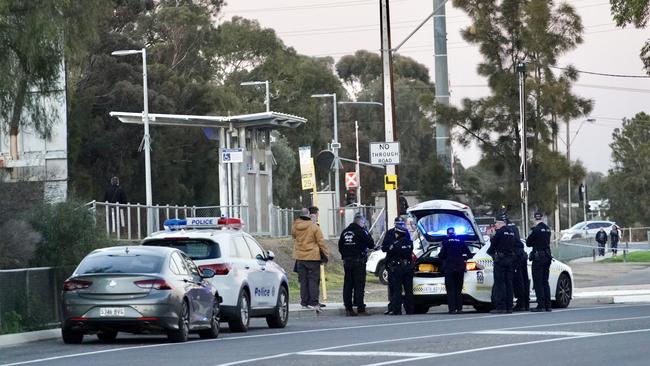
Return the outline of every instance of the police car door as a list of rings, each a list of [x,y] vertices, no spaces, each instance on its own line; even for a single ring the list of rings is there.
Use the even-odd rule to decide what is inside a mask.
[[[253,296],[257,301],[260,307],[272,307],[276,305],[277,293],[279,284],[274,284],[277,274],[273,270],[272,263],[268,263],[268,259],[265,252],[255,240],[249,237],[245,237],[245,239],[251,252],[253,259],[256,263],[258,271],[255,274],[255,286],[251,290]]]
[[[246,242],[241,234],[239,234],[231,238],[237,250],[240,254],[240,258],[242,269],[245,273],[245,281],[247,282],[250,292],[250,298],[251,308],[256,308],[260,307],[259,299],[255,292],[256,287],[260,287],[261,277],[261,270],[257,260],[253,256]]]

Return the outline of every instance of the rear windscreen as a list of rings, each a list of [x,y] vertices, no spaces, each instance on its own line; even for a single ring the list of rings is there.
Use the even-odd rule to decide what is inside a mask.
[[[148,240],[141,245],[150,246],[158,246],[175,248],[181,250],[193,260],[199,260],[220,258],[220,250],[218,244],[209,240],[199,239],[164,239]]]
[[[82,274],[113,273],[159,273],[165,257],[145,255],[131,255],[125,254],[123,255],[94,255],[86,258],[82,261],[77,269],[76,274]]]

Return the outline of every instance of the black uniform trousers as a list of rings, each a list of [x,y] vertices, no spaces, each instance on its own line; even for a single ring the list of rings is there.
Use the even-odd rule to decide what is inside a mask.
[[[410,264],[397,264],[388,266],[388,278],[389,304],[389,311],[400,315],[402,311],[402,289],[404,292],[403,302],[404,304],[404,308],[407,314],[412,314],[414,310],[413,287],[413,266]]]
[[[537,301],[537,307],[540,308],[551,309],[551,298],[549,280],[549,273],[551,262],[551,258],[547,256],[543,256],[543,258],[532,260],[532,274],[533,280]]]
[[[452,312],[458,310],[462,310],[463,305],[462,292],[465,272],[461,271],[455,271],[453,272],[445,273],[445,286],[447,295],[447,299],[449,312]]]
[[[513,289],[514,295],[517,299],[516,306],[520,308],[528,308],[530,300],[529,298],[530,286],[530,280],[528,275],[527,264],[527,257],[518,257],[515,262],[513,282]]]
[[[352,310],[353,305],[357,307],[357,310],[361,310],[365,309],[364,296],[366,277],[366,262],[365,257],[349,257],[343,259],[344,271],[343,296],[343,300],[346,310]]]
[[[495,303],[496,310],[512,310],[513,306],[513,287],[514,265],[514,259],[508,258],[496,260],[494,266],[494,281],[493,292]]]

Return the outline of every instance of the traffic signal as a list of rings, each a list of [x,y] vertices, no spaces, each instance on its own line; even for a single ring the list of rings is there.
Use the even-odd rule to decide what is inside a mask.
[[[354,189],[349,189],[346,194],[346,205],[351,205],[356,204],[357,200],[356,190]]]

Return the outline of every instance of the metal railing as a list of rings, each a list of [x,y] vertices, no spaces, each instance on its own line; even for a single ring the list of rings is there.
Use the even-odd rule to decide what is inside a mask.
[[[553,256],[562,261],[567,261],[579,258],[583,258],[592,257],[595,262],[598,253],[599,247],[595,239],[595,235],[584,236],[568,240],[559,240],[559,237],[553,238],[552,244]],[[638,251],[646,251],[650,250],[650,227],[630,227],[628,228],[619,228],[620,236],[616,250],[622,257],[626,262],[628,253]],[[609,235],[605,248],[605,252],[612,252],[611,238]]]

